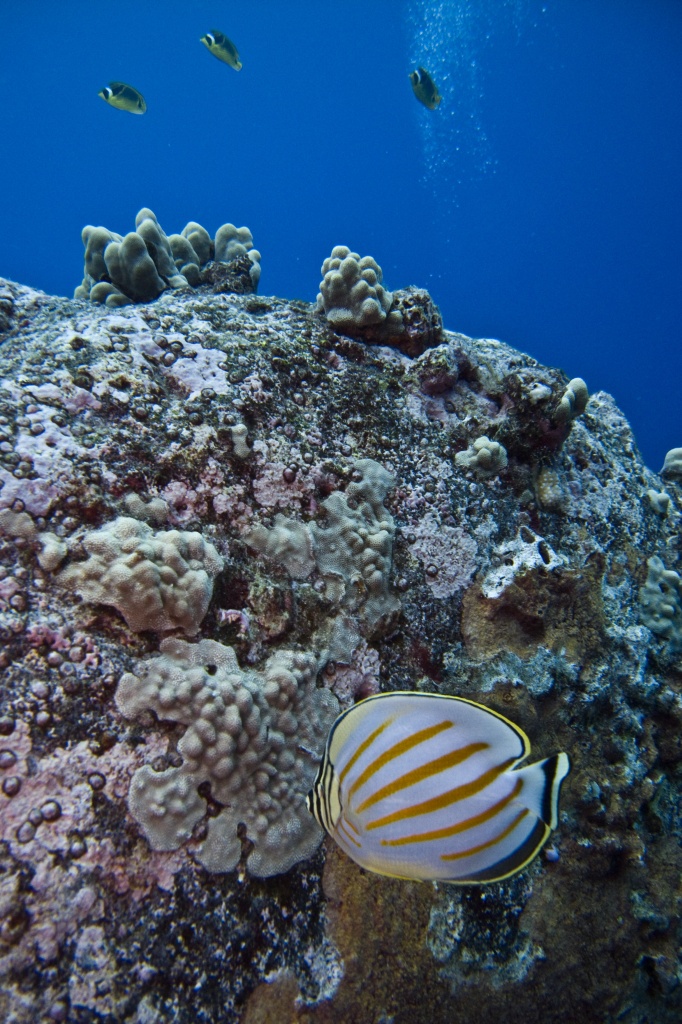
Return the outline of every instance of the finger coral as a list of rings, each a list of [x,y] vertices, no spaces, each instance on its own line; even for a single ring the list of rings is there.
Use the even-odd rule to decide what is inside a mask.
[[[562,423],[570,422],[585,411],[589,397],[587,386],[582,378],[573,378],[568,384],[555,411],[555,419]]]

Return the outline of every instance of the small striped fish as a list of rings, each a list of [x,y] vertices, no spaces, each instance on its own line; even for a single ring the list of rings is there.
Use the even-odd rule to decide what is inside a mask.
[[[372,871],[394,877],[451,881],[459,884],[496,882],[520,871],[535,857],[557,824],[560,786],[571,766],[565,752],[521,768],[517,767],[530,753],[530,741],[521,729],[496,712],[464,698],[395,691],[367,698],[340,715],[332,726],[315,783],[307,798],[308,807],[320,824],[355,862]]]

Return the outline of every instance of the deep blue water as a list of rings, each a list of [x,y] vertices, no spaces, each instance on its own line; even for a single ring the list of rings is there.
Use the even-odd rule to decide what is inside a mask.
[[[336,243],[376,257],[389,289],[415,283],[429,288],[450,329],[504,340],[614,395],[633,425],[645,461],[657,470],[668,448],[682,445],[681,251],[682,247],[682,3],[678,0],[544,0],[253,0],[239,4],[170,0],[117,0],[113,3],[3,0],[0,22],[0,275],[67,296],[82,279],[81,227],[92,222],[125,234],[141,206],[150,206],[168,234],[197,219],[212,233],[224,221],[248,225],[263,256],[262,293],[314,300],[322,261]],[[132,83],[145,95],[149,112],[140,118],[112,109],[96,95],[113,78]],[[418,62],[431,69],[444,98],[434,113],[422,108],[413,97],[407,74]],[[215,26],[238,45],[244,66],[239,74],[212,58],[198,38]]]

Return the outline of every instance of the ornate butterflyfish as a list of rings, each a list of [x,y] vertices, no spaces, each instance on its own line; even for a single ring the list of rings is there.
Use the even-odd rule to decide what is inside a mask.
[[[214,29],[202,36],[200,40],[215,57],[238,71],[242,69],[242,64],[239,58],[238,50],[232,41],[220,31]]]
[[[520,766],[531,751],[526,733],[497,712],[464,698],[398,691],[369,697],[340,714],[331,728],[316,780],[306,799],[309,810],[346,853],[363,868],[394,877],[470,884],[496,882],[520,871],[533,860],[557,824],[560,787],[571,766],[567,754],[559,753],[530,765]]]
[[[442,98],[435,84],[428,71],[420,66],[409,74],[409,76],[414,94],[419,101],[430,110],[434,110],[440,103]]]
[[[126,83],[113,81],[97,94],[113,107],[136,114],[145,114],[147,107],[144,98],[138,90]]]

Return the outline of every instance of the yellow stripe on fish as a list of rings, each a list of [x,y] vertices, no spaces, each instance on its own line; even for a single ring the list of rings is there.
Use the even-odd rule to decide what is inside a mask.
[[[530,751],[530,742],[522,730],[497,712],[464,698],[399,691],[370,697],[341,714],[332,727],[317,777],[306,803],[320,824],[358,865],[378,873],[403,878],[443,880],[463,884],[491,882],[511,876],[531,862],[557,824],[560,786],[571,767],[565,752],[520,768]]]
[[[385,764],[428,739],[453,725],[452,721],[444,721],[421,731],[400,741],[386,751],[370,764],[355,782],[348,795],[351,796]]]
[[[450,752],[415,768],[384,786],[363,801],[357,808],[358,814],[388,797],[425,779],[442,772],[463,762],[476,753],[489,747],[487,743],[475,743]],[[426,812],[417,807],[411,807],[399,812],[405,816]],[[354,785],[349,791],[349,797],[353,795]],[[460,798],[457,796],[452,796],[452,801]]]
[[[513,790],[508,795],[486,810],[474,816],[447,827],[428,832],[405,836],[398,839],[388,840],[382,840],[382,845],[403,845],[416,842],[421,842],[444,838],[460,833],[488,821],[501,811],[512,800],[520,793],[522,786],[521,780],[518,780]]]
[[[354,766],[356,762],[380,735],[387,728],[392,724],[392,719],[382,722],[375,731],[360,744],[341,772],[339,776],[340,781],[343,781],[347,774]]]
[[[500,833],[492,838],[478,845],[453,853],[441,855],[444,861],[449,861],[471,856],[482,852],[489,849],[499,843],[513,833],[516,828],[527,816],[530,813],[528,809],[524,809],[515,817],[509,826]]]

